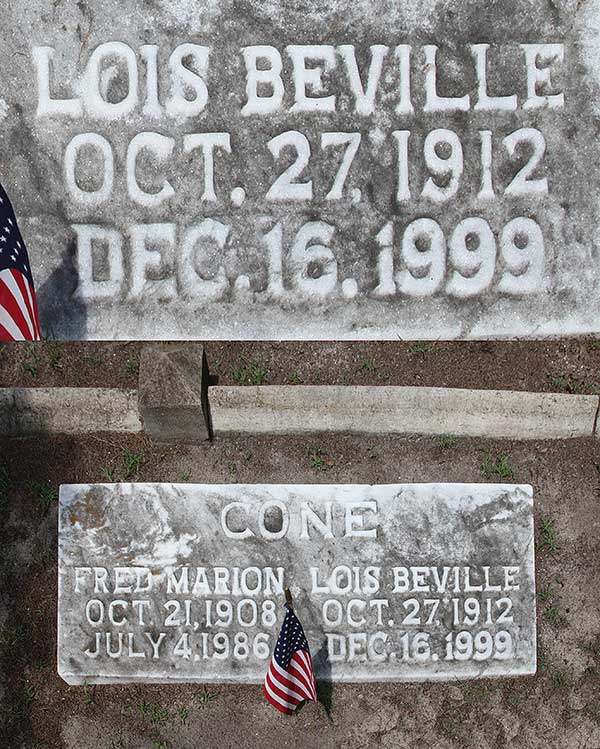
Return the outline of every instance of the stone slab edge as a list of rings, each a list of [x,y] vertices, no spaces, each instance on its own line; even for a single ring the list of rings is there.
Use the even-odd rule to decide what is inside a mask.
[[[460,436],[523,439],[553,439],[600,436],[600,401],[598,396],[489,390],[391,386],[218,386],[209,388],[209,400],[215,433],[269,433],[274,434],[324,432],[387,433],[436,435],[449,434]],[[42,433],[80,434],[106,431],[111,432],[138,433],[143,429],[138,411],[137,391],[95,388],[0,388],[0,434],[4,436],[23,436]]]
[[[134,433],[142,431],[142,427],[138,412],[137,391],[104,388],[0,388],[0,434],[11,436],[23,436],[44,433],[81,434],[96,432],[119,432]]]
[[[519,439],[559,439],[591,436],[596,432],[599,401],[598,396],[489,390],[475,390],[425,387],[367,386],[253,386],[234,387],[219,386],[210,389],[211,410],[215,433],[242,432],[282,434],[287,433],[338,432],[419,434],[430,435],[452,434],[464,436]]]

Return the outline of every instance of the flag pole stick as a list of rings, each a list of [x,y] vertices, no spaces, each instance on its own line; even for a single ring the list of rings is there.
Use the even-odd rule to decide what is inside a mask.
[[[285,588],[284,591],[286,604],[287,604],[289,608],[293,610],[293,602],[292,595],[289,588]]]

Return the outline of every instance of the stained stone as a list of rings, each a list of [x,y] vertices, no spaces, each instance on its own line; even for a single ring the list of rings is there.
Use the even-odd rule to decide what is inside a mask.
[[[207,440],[210,436],[210,418],[207,393],[209,382],[208,368],[202,345],[189,343],[185,345],[160,347],[148,346],[143,348],[140,355],[138,397],[139,411],[145,433],[157,442],[173,442],[196,443]]]
[[[596,136],[600,123],[600,0],[500,0],[491,4],[463,0],[312,0],[302,3],[256,0],[155,0],[140,13],[138,0],[94,0],[93,11],[84,3],[54,3],[50,13],[42,0],[13,0],[2,9],[5,44],[0,52],[0,145],[2,180],[15,202],[37,280],[43,326],[47,335],[78,339],[422,339],[542,337],[600,332],[600,169]]]
[[[296,611],[304,626],[319,678],[343,682],[445,680],[532,674],[536,667],[536,634],[532,492],[531,486],[476,484],[320,485],[215,485],[125,484],[117,485],[64,485],[60,490],[58,672],[69,684],[132,682],[262,682],[284,615],[283,588],[290,587]]]

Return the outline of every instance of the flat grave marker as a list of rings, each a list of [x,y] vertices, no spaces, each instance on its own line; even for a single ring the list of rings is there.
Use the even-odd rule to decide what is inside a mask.
[[[60,489],[58,672],[69,684],[133,682],[262,682],[283,618],[283,588],[290,587],[310,645],[317,676],[339,682],[444,680],[532,674],[536,667],[536,634],[532,490],[530,486],[476,484],[321,485],[229,485],[119,484],[115,485],[64,485]]]
[[[86,7],[63,3],[44,13],[40,2],[13,0],[3,15],[7,43],[0,53],[0,163],[6,187],[14,197],[29,246],[46,332],[63,339],[426,339],[542,337],[600,332],[600,169],[596,141],[600,108],[600,2],[566,3],[550,8],[546,0],[505,0],[492,4],[373,0],[291,3],[159,0],[142,14],[137,0],[96,0],[92,18]]]

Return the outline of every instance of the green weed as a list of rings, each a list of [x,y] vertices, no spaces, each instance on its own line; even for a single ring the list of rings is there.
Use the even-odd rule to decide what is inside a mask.
[[[139,372],[139,362],[135,359],[128,357],[126,361],[124,369],[124,373],[126,377],[130,377],[137,376]]]
[[[6,507],[8,503],[8,495],[11,484],[10,478],[7,467],[0,464],[0,511]]]
[[[456,446],[458,442],[458,438],[454,435],[450,434],[446,434],[439,437],[439,445],[444,449],[448,449],[452,448]]]
[[[100,468],[100,472],[104,477],[108,483],[115,483],[115,478],[114,474],[115,470],[114,467],[103,466]]]
[[[196,695],[196,700],[198,707],[202,708],[206,707],[218,697],[219,692],[210,692],[205,685],[202,691]]]
[[[58,349],[53,349],[47,354],[48,364],[51,368],[55,370],[60,368],[61,353]]]
[[[122,453],[122,479],[125,481],[134,475],[138,474],[140,466],[143,460],[143,453],[137,453],[125,448]]]
[[[35,345],[36,344],[30,344],[26,349],[26,355],[22,365],[22,369],[33,377],[37,376],[41,360],[41,358]]]
[[[171,716],[168,709],[156,703],[142,702],[139,707],[141,714],[148,719],[151,724],[156,725],[163,725],[170,720]]]
[[[47,509],[53,504],[58,501],[58,490],[48,484],[33,480],[29,485],[44,508]]]
[[[235,383],[239,385],[260,385],[264,384],[266,377],[266,370],[263,364],[260,360],[250,360],[243,356],[240,356],[241,366],[233,370],[232,376]]]
[[[540,522],[541,528],[541,539],[537,546],[538,551],[556,552],[558,550],[557,535],[553,521],[549,518],[542,518]]]
[[[410,355],[420,355],[423,359],[432,351],[432,347],[430,344],[417,342],[413,344],[409,345],[407,350]]]
[[[559,688],[563,688],[569,685],[569,681],[567,675],[564,671],[558,671],[553,673],[552,678],[552,682],[554,687]]]
[[[307,454],[311,467],[316,471],[326,471],[334,465],[334,463],[320,447],[315,447],[309,446],[307,449]]]
[[[294,371],[288,376],[287,380],[288,384],[297,385],[302,384],[303,380],[300,375],[298,371]]]
[[[84,704],[89,705],[94,704],[95,700],[95,687],[90,688],[88,684],[84,682],[83,689],[83,700]]]
[[[509,456],[504,453],[499,453],[494,460],[492,454],[493,453],[484,451],[484,458],[481,465],[482,471],[485,477],[489,479],[496,475],[503,479],[515,479],[515,473],[509,462]]]

